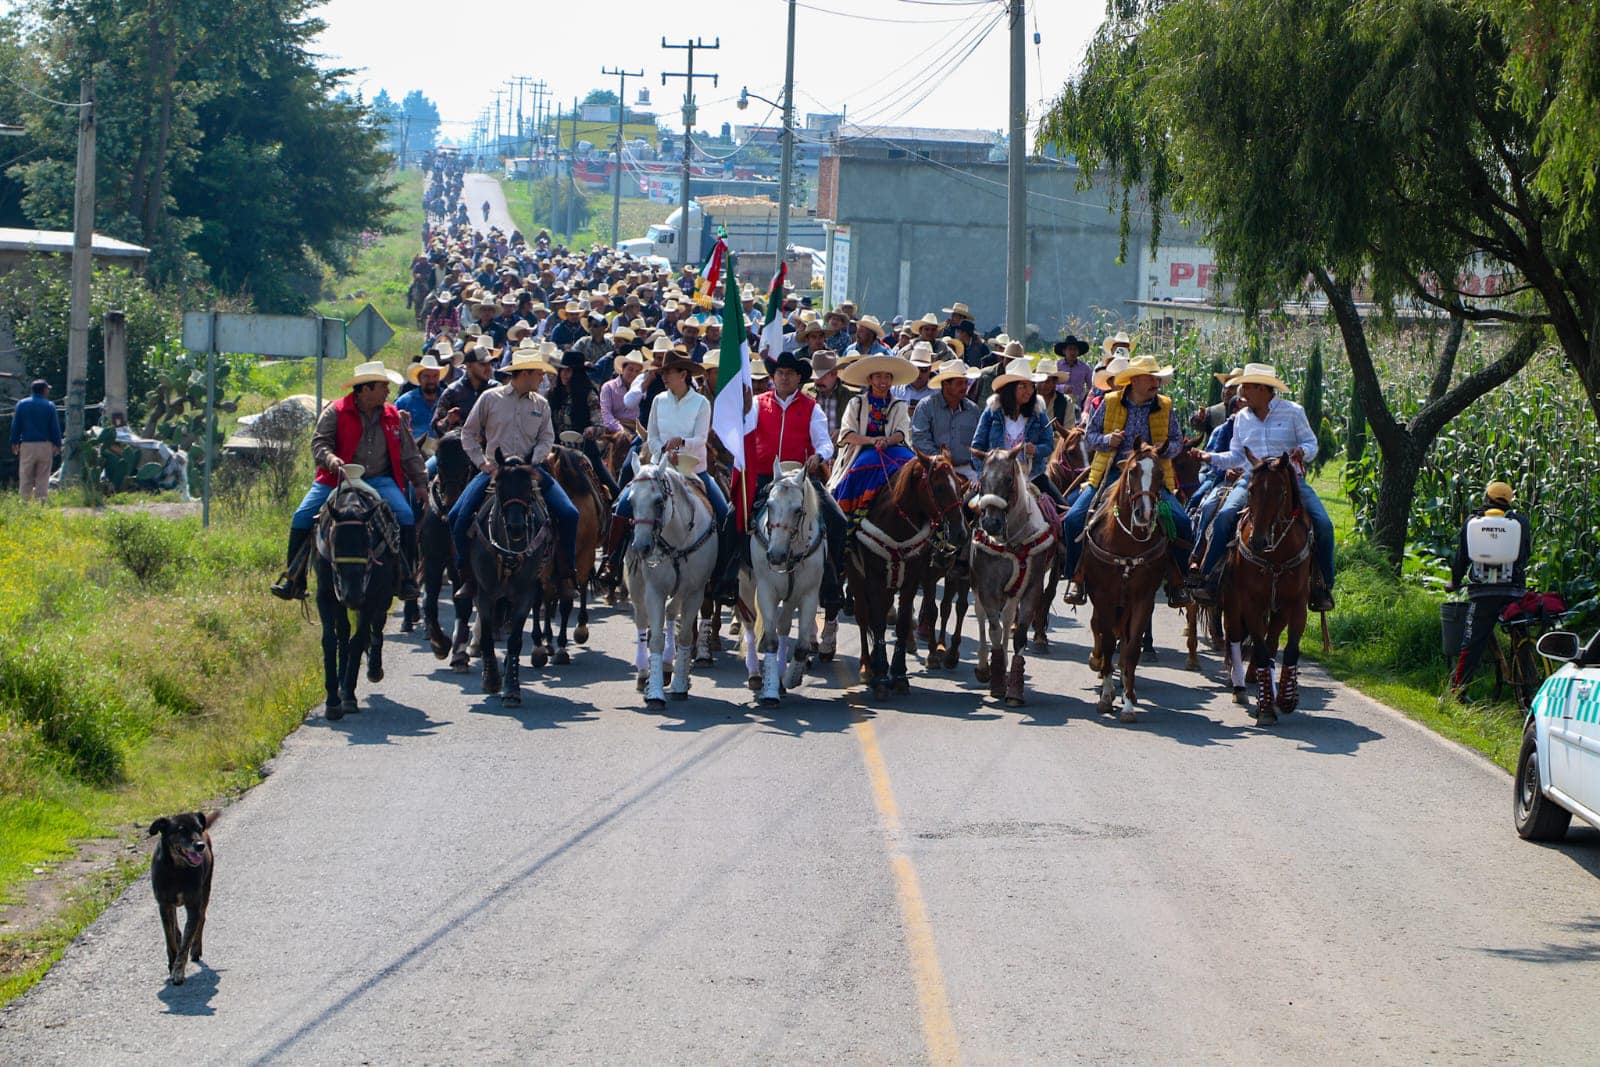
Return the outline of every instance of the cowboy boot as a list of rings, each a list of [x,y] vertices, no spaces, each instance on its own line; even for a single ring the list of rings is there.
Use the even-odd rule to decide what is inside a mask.
[[[1312,581],[1308,606],[1308,612],[1331,612],[1334,608],[1334,600],[1330,589],[1322,577],[1318,574],[1314,574]]]
[[[309,568],[309,557],[308,544],[313,534],[312,530],[291,529],[289,534],[286,567],[276,583],[270,587],[270,592],[279,599],[288,600],[304,599],[306,595],[306,575]]]
[[[399,527],[399,540],[400,544],[399,561],[401,570],[398,595],[402,601],[415,602],[420,594],[417,579],[417,564],[418,558],[417,533],[415,525]]]
[[[737,535],[733,514],[731,509],[717,531],[717,557],[714,572],[713,600],[722,604],[734,604],[738,598],[739,564],[736,557]]]
[[[622,555],[630,525],[629,521],[626,517],[612,514],[606,538],[604,560],[599,576],[602,583],[612,586],[616,585],[622,579],[621,566]]]

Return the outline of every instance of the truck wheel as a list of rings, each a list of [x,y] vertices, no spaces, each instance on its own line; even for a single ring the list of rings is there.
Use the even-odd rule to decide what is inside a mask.
[[[1558,840],[1565,835],[1570,824],[1571,814],[1550,800],[1543,794],[1539,776],[1535,725],[1531,718],[1525,729],[1514,782],[1514,824],[1519,836],[1526,840],[1543,841]]]

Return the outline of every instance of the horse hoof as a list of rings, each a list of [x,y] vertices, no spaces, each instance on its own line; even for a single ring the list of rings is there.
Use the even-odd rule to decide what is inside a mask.
[[[501,705],[520,705],[522,701],[520,691],[509,691],[501,693],[500,698]]]
[[[470,672],[470,659],[464,655],[451,660],[450,667],[453,672],[463,674]]]
[[[1098,656],[1091,654],[1088,659],[1088,666],[1090,671],[1094,673],[1101,673],[1102,669],[1102,664]]]
[[[1121,709],[1118,717],[1120,723],[1127,724],[1136,723],[1138,720],[1136,712],[1131,708],[1125,707]]]
[[[638,672],[636,676],[636,690],[641,693],[644,692],[647,684],[647,676],[646,672]]]
[[[589,637],[589,630],[587,626],[581,624],[575,628],[573,637],[576,643],[582,645],[587,644]]]
[[[1274,713],[1270,711],[1264,713],[1258,712],[1256,719],[1256,726],[1263,727],[1278,725],[1278,716]]]
[[[1038,637],[1033,640],[1032,647],[1034,651],[1044,652],[1048,652],[1050,648],[1050,643],[1047,637]]]
[[[400,634],[409,634],[413,632],[415,627],[414,622],[409,619],[404,619],[399,628]]]
[[[1005,706],[1014,708],[1025,706],[1025,701],[1022,697],[1007,696],[1004,700]]]
[[[572,660],[570,655],[564,648],[557,651],[553,659],[553,663],[558,666],[566,665],[570,665]]]
[[[990,680],[991,674],[989,666],[985,663],[980,663],[974,667],[975,680],[981,683],[986,683]]]
[[[359,713],[361,709],[356,700],[352,697],[347,697],[341,701],[341,713],[345,715]]]
[[[325,717],[330,721],[337,721],[343,718],[345,712],[337,701],[329,700],[325,706]]]
[[[1233,699],[1235,704],[1241,706],[1248,706],[1245,687],[1234,686],[1233,691]]]
[[[909,679],[902,677],[895,677],[891,683],[891,688],[894,693],[899,694],[905,694],[910,692]]]
[[[666,707],[666,701],[663,699],[647,699],[645,702],[646,709],[652,711],[663,711]]]
[[[450,646],[447,642],[442,640],[436,641],[430,638],[430,649],[437,660],[444,660],[450,655]]]
[[[955,669],[959,663],[959,656],[957,648],[947,648],[943,654],[943,664],[946,669]]]
[[[758,674],[750,674],[747,679],[747,685],[751,692],[759,692],[762,685],[762,677]]]
[[[530,654],[530,662],[533,667],[540,669],[544,668],[549,662],[549,654],[544,648],[540,647],[533,650]]]
[[[779,698],[773,697],[760,697],[758,700],[758,706],[765,708],[775,708],[779,706],[780,702]]]
[[[1191,671],[1197,671],[1201,670],[1201,664],[1197,656],[1188,656],[1185,662],[1185,669]]]
[[[702,654],[696,656],[693,661],[693,666],[698,667],[709,667],[714,666],[714,660],[710,654]]]
[[[687,691],[683,692],[677,692],[676,691],[668,693],[669,699],[675,701],[686,701],[689,695]]]
[[[886,684],[880,683],[872,685],[872,696],[875,701],[882,701],[887,699],[889,695],[889,688]]]
[[[501,687],[501,680],[497,677],[491,676],[486,674],[481,676],[480,683],[482,691],[487,694],[492,694],[498,692]]]
[[[377,683],[382,681],[384,677],[384,669],[380,666],[369,666],[366,674],[367,680],[371,683]]]
[[[1097,703],[1096,707],[1099,714],[1110,714],[1113,710],[1113,701],[1109,698],[1102,697]]]

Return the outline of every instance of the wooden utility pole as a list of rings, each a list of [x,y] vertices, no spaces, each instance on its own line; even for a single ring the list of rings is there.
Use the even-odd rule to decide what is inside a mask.
[[[697,260],[699,252],[690,250],[690,225],[692,130],[696,117],[694,86],[696,78],[710,78],[716,87],[718,78],[716,74],[695,74],[694,69],[694,54],[697,49],[715,50],[720,48],[720,37],[709,45],[698,38],[680,45],[669,44],[663,36],[662,48],[687,50],[688,60],[686,73],[662,72],[663,87],[671,77],[684,78],[686,85],[682,111],[684,126],[682,185],[680,201],[680,233],[679,266],[689,265]]]
[[[566,216],[567,220],[567,238],[569,246],[573,243],[575,236],[576,215],[575,210],[576,187],[574,171],[575,167],[579,105],[579,98],[575,97],[572,112],[572,136],[569,149],[567,175],[568,195]]]
[[[614,69],[602,68],[602,75],[616,75],[619,79],[616,131],[615,154],[616,173],[613,189],[613,203],[611,241],[613,249],[620,243],[620,198],[623,175],[623,132],[626,103],[625,84],[629,77],[643,77],[643,71],[628,72],[620,68]]]
[[[70,271],[70,310],[67,360],[65,444],[62,477],[64,485],[81,475],[81,448],[85,430],[85,415],[88,369],[88,342],[95,206],[96,160],[96,134],[94,108],[94,86],[92,76],[81,83],[79,138],[75,182],[74,239]]]

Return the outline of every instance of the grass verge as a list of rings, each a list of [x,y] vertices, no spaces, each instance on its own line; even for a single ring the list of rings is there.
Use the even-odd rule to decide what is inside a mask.
[[[533,204],[526,183],[502,181],[508,211],[517,228],[530,240],[542,229],[551,229],[552,237],[571,248],[586,249],[596,244],[612,244],[611,234],[612,199],[609,194],[591,196],[588,201],[593,210],[590,222],[569,241],[564,234],[550,227],[548,217],[535,218]],[[645,198],[624,196],[620,202],[619,220],[620,240],[644,236],[649,225],[665,221],[674,206],[658,204]]]

